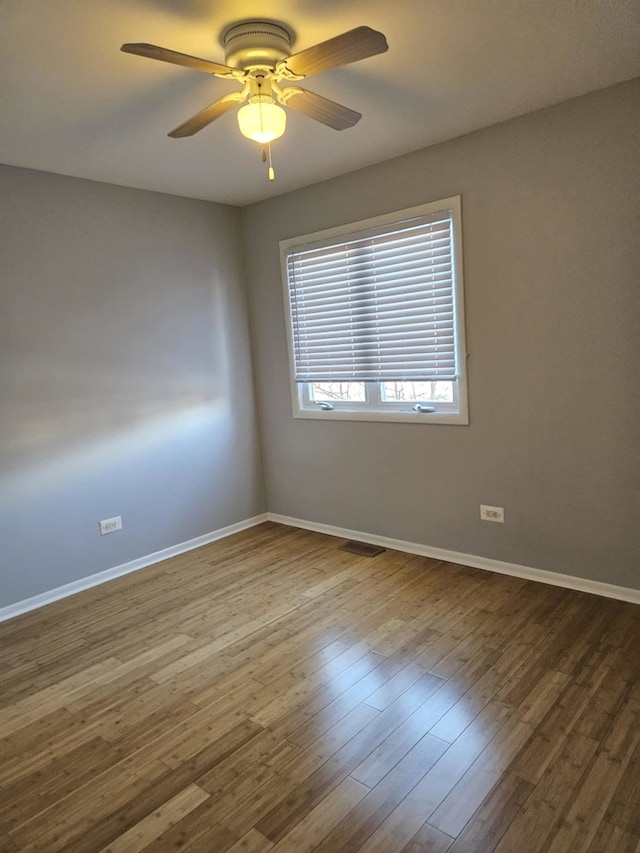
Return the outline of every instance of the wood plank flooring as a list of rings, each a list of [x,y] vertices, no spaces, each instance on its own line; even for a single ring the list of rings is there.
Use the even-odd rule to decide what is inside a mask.
[[[344,540],[267,523],[0,625],[0,851],[84,852],[301,853],[623,853],[640,851],[640,607],[392,551],[368,559],[338,549]]]

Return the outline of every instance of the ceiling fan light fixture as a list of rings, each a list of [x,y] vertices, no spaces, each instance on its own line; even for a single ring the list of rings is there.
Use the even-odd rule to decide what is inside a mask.
[[[125,43],[120,48],[124,52],[197,70],[241,85],[241,90],[224,95],[168,133],[172,139],[192,136],[238,105],[247,102],[237,113],[239,128],[243,135],[267,149],[269,153],[269,179],[273,180],[274,174],[270,156],[270,143],[283,135],[286,128],[286,113],[280,104],[335,130],[344,130],[354,126],[362,117],[360,113],[296,85],[279,86],[281,82],[296,83],[311,75],[343,66],[385,52],[389,47],[383,34],[366,26],[360,26],[291,55],[294,33],[289,27],[272,21],[244,20],[230,25],[220,35],[225,51],[225,65],[148,43]]]
[[[244,136],[261,144],[266,144],[275,140],[284,134],[286,126],[286,111],[274,101],[272,97],[263,95],[251,96],[249,103],[242,107],[237,113],[239,129]]]

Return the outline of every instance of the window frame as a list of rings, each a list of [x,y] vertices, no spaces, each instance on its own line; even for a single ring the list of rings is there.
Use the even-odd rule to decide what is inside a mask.
[[[281,274],[282,280],[293,418],[297,419],[366,421],[373,422],[397,422],[429,424],[468,425],[467,358],[466,346],[463,275],[461,195],[458,195],[420,205],[290,238],[280,241]],[[455,350],[457,378],[454,382],[454,403],[422,401],[424,406],[437,406],[434,412],[413,411],[414,401],[382,401],[382,381],[365,382],[365,400],[360,402],[350,401],[331,401],[332,408],[327,409],[310,399],[310,387],[313,383],[300,383],[295,380],[294,340],[287,268],[287,258],[290,250],[333,238],[344,238],[370,228],[396,224],[412,217],[434,214],[450,210],[452,226],[452,244],[451,248],[453,293]]]

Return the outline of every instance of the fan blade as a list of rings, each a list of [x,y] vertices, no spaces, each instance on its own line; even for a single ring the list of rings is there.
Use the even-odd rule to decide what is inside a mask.
[[[193,135],[221,116],[229,110],[246,99],[246,94],[241,92],[227,94],[193,116],[168,134],[171,138],[180,138]]]
[[[283,90],[285,96],[284,100],[287,106],[294,110],[299,112],[336,130],[342,130],[352,127],[362,118],[361,114],[315,93],[296,87],[289,87]]]
[[[221,76],[225,77],[234,76],[234,71],[237,75],[237,70],[227,66],[150,44],[142,43],[129,43],[121,45],[121,51],[132,54],[150,58]]]
[[[361,26],[291,56],[284,61],[287,69],[297,76],[305,77],[382,53],[388,50],[388,46],[385,35],[366,26]]]

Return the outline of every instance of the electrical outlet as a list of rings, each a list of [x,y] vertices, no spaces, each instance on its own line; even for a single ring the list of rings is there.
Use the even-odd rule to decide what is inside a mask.
[[[481,520],[499,523],[504,523],[504,507],[499,507],[484,505],[480,505],[480,514]]]
[[[103,535],[115,532],[122,529],[122,520],[120,516],[119,516],[108,519],[102,520],[99,522],[99,526],[100,534]]]

